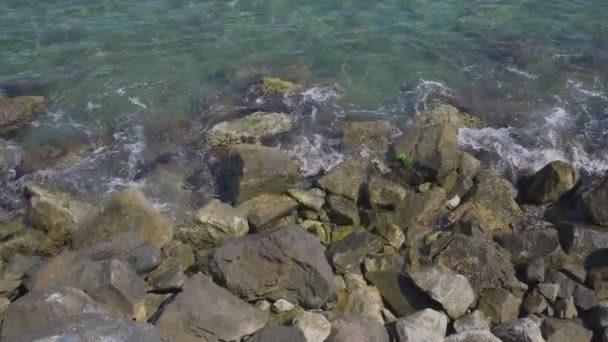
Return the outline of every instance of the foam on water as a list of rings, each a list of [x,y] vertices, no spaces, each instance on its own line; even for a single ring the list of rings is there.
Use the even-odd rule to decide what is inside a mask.
[[[316,134],[311,137],[301,136],[297,137],[294,145],[289,148],[288,152],[292,155],[296,156],[302,163],[301,172],[302,176],[313,176],[322,171],[326,171],[331,169],[343,161],[346,157],[339,150],[339,141],[325,138],[318,134]]]

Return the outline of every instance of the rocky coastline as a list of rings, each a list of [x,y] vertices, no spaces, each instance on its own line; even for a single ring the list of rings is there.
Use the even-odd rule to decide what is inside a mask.
[[[304,87],[278,78],[265,77],[248,88],[240,107],[201,121],[202,130],[160,130],[181,137],[186,144],[208,146],[213,156],[213,177],[219,192],[177,219],[165,216],[137,188],[118,192],[99,202],[52,185],[27,182],[22,189],[23,208],[0,210],[0,318],[2,322],[0,341],[20,342],[62,340],[77,341],[188,342],[192,341],[413,342],[533,342],[608,341],[608,177],[582,181],[574,166],[558,160],[513,181],[493,172],[491,164],[458,147],[458,129],[483,127],[485,122],[446,103],[434,102],[413,123],[400,127],[381,119],[341,122],[340,140],[347,158],[330,169],[311,176],[301,175],[302,162],[276,144],[288,135],[299,134],[289,103]],[[27,159],[17,155],[20,148],[9,138],[47,107],[41,97],[0,98],[0,166],[0,185],[11,179]],[[145,178],[161,164],[172,163],[165,151],[140,174]],[[73,149],[56,154],[55,164],[71,160]]]

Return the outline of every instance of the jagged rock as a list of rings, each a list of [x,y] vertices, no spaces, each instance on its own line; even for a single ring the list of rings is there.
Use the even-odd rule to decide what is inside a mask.
[[[396,183],[372,174],[368,183],[369,200],[372,208],[379,209],[393,209],[404,206],[407,197],[410,193],[407,189]]]
[[[33,115],[45,111],[47,106],[46,101],[43,97],[35,96],[21,96],[23,97],[7,98],[0,98],[0,135],[4,135],[12,132],[24,126],[32,119]]]
[[[238,210],[229,205],[214,199],[196,212],[193,218],[193,222],[180,228],[176,234],[181,240],[194,246],[198,249],[204,249],[220,243],[227,238],[245,236],[249,231],[249,225],[246,217]]]
[[[535,322],[527,318],[522,318],[503,323],[492,328],[492,333],[504,342],[545,342],[542,335],[540,328]]]
[[[445,204],[447,199],[447,195],[444,189],[440,187],[434,187],[429,191],[420,193],[416,193],[406,197],[406,202],[398,210],[400,216],[404,222],[409,222],[413,221],[429,225],[433,223],[441,214],[445,212]]]
[[[161,264],[147,276],[147,281],[152,290],[165,292],[166,291],[174,291],[180,289],[186,281],[185,269],[178,258],[170,257],[162,261]]]
[[[344,280],[347,287],[340,292],[340,296],[333,310],[344,315],[362,315],[372,317],[376,319],[383,324],[384,322],[382,314],[384,307],[381,295],[375,286],[368,286],[366,282],[360,274],[352,273],[344,274]]]
[[[357,315],[339,317],[331,321],[332,327],[330,336],[325,342],[389,342],[389,336],[383,325],[373,318],[367,316]]]
[[[277,113],[257,112],[245,117],[231,121],[222,122],[217,124],[206,133],[206,140],[209,145],[214,146],[227,146],[240,143],[253,144],[260,143],[265,140],[288,132],[293,129],[293,124],[289,116],[283,113]]]
[[[161,253],[160,249],[144,239],[141,235],[135,232],[125,232],[113,236],[107,240],[92,245],[78,251],[81,262],[87,259],[98,260],[104,260],[112,258],[124,261],[130,264],[138,274],[142,274],[155,268],[161,263]]]
[[[594,291],[586,287],[581,284],[577,284],[577,285],[573,293],[574,302],[577,307],[583,310],[588,310],[597,305],[597,300],[596,295]]]
[[[329,208],[328,214],[332,223],[340,225],[360,225],[360,218],[358,210],[356,203],[351,200],[341,196],[330,195],[327,200]]]
[[[527,262],[524,266],[524,280],[529,283],[540,283],[544,281],[545,275],[545,263],[543,258],[535,258]]]
[[[253,342],[307,342],[306,338],[301,330],[295,327],[279,326],[266,326],[255,334],[249,339],[246,341]]]
[[[262,194],[238,205],[238,209],[241,213],[245,214],[252,228],[257,232],[263,231],[265,226],[289,214],[298,207],[298,203],[290,197],[284,195],[266,194]]]
[[[560,286],[559,284],[551,283],[542,283],[538,285],[539,292],[546,298],[551,302],[552,302],[556,300],[560,290]]]
[[[555,316],[564,319],[571,319],[577,317],[578,313],[575,306],[573,297],[571,296],[565,298],[559,299],[554,305]]]
[[[546,340],[546,342],[568,342],[572,341],[581,342],[590,342],[593,336],[593,332],[587,329],[581,324],[577,323],[576,321],[566,320],[548,317],[545,317],[541,326],[542,333]]]
[[[382,247],[381,241],[374,235],[366,231],[352,233],[342,240],[330,244],[327,251],[328,258],[338,273],[342,273],[360,268],[361,263],[363,262],[366,256],[371,255],[380,251]]]
[[[605,176],[582,194],[582,198],[581,200],[583,209],[587,217],[595,224],[602,226],[608,226],[608,211],[603,204],[608,200],[608,177]]]
[[[89,246],[95,243],[107,240],[114,235],[125,232],[134,232],[138,234],[145,240],[151,243],[160,249],[171,240],[173,235],[173,228],[170,221],[158,212],[144,196],[141,192],[134,190],[128,190],[112,195],[99,213],[92,215],[85,219],[80,228],[74,232],[74,245],[76,248]]]
[[[169,294],[162,294],[148,293],[146,295],[144,305],[146,313],[146,321],[150,322],[157,315],[159,308],[171,298],[173,294],[167,293]]]
[[[331,332],[331,323],[322,315],[318,313],[306,312],[302,312],[294,321],[294,326],[300,329],[304,334],[307,342],[323,342],[327,339]]]
[[[447,331],[448,318],[443,313],[430,309],[427,309],[397,320],[395,328],[398,342],[411,342],[416,341],[439,342],[443,342]]]
[[[36,325],[35,329],[23,332],[11,338],[11,342],[52,341],[92,341],[107,341],[151,342],[160,342],[161,340],[157,329],[151,324],[138,323],[124,318],[117,318],[104,314],[81,313],[77,315],[64,317],[45,326]]]
[[[478,305],[478,309],[488,316],[493,324],[498,324],[510,321],[516,319],[519,315],[521,300],[512,295],[509,291],[501,288],[495,289],[485,289],[481,292]]]
[[[325,203],[325,193],[320,189],[314,188],[309,190],[289,189],[287,192],[288,194],[302,205],[315,211],[321,211],[323,206]]]
[[[457,319],[463,316],[471,305],[475,302],[476,297],[473,289],[468,282],[467,278],[450,270],[450,269],[441,264],[426,266],[415,270],[411,270],[408,274],[415,284],[425,292],[433,299],[441,304],[449,316],[453,319]]]
[[[393,247],[397,250],[404,244],[406,238],[401,227],[400,227],[398,223],[399,221],[397,216],[393,214],[389,213],[381,213],[376,215],[370,224],[368,230],[376,234],[382,238],[387,244]]]
[[[555,225],[559,230],[560,240],[565,251],[569,254],[576,255],[579,259],[583,260],[599,250],[608,248],[608,228],[604,227],[581,224],[575,223],[559,222]]]
[[[328,300],[337,296],[337,290],[334,283],[331,268],[324,255],[324,249],[316,237],[304,231],[300,226],[289,226],[267,234],[250,235],[237,240],[229,241],[211,253],[208,260],[210,273],[221,284],[225,286],[231,291],[248,300],[267,298],[276,300],[281,299],[286,299],[292,302],[298,302],[307,307],[318,308]]]
[[[447,342],[503,342],[489,331],[481,330],[470,330],[448,336],[444,341]]]
[[[324,190],[330,193],[343,196],[356,202],[358,201],[361,187],[366,180],[370,163],[365,159],[352,159],[342,163],[335,167],[317,181],[319,186]]]
[[[551,228],[547,229],[542,229],[519,232],[501,232],[494,234],[494,241],[511,253],[513,263],[522,263],[537,258],[542,258],[546,256],[553,255],[561,251],[560,243],[557,230]]]
[[[539,289],[535,289],[525,295],[522,305],[522,311],[527,314],[541,314],[548,308],[548,303],[546,299],[538,290]]]
[[[427,295],[418,288],[411,279],[400,273],[392,271],[381,271],[379,272],[371,272],[366,274],[366,279],[378,288],[386,304],[400,317],[406,316],[427,308],[435,308],[439,305],[434,304]]]
[[[571,279],[563,273],[555,270],[550,270],[552,271],[547,272],[545,281],[559,285],[559,291],[557,297],[560,298],[565,298],[569,297],[573,295],[578,283]]]
[[[253,334],[264,327],[268,319],[268,313],[259,310],[214,283],[207,277],[201,274],[196,274],[185,283],[182,292],[178,294],[174,301],[167,305],[157,321],[156,325],[160,332],[163,341],[176,342],[198,341],[202,338],[211,341],[231,341],[238,340],[245,336]]]
[[[299,172],[300,166],[298,161],[282,151],[266,147],[255,145],[240,144],[231,146],[226,157],[220,162],[218,173],[219,190],[223,201],[241,203],[264,193],[279,194],[292,187],[300,180]]]
[[[577,171],[571,164],[561,161],[554,161],[546,165],[530,178],[526,180],[523,189],[523,194],[529,203],[542,204],[556,201],[562,196],[574,188],[579,178]]]
[[[477,330],[484,330],[489,331],[490,329],[489,321],[483,312],[479,310],[476,310],[471,313],[455,321],[453,325],[454,329],[457,333],[461,333],[466,331]]]
[[[395,130],[389,121],[381,120],[376,121],[360,122],[354,122],[348,123],[344,130],[343,144],[347,153],[356,156],[362,154],[368,153],[369,155],[382,157],[386,153],[389,141]]]
[[[382,271],[397,271],[402,269],[404,265],[405,258],[401,255],[395,251],[387,250],[383,252],[385,253],[375,255],[367,258],[364,262],[364,269],[366,273],[370,273]]]

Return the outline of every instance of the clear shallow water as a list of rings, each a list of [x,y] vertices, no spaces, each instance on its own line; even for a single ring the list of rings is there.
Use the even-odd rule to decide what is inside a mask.
[[[349,1],[243,0],[221,1],[142,0],[117,1],[53,0],[44,1],[8,0],[0,1],[0,80],[19,78],[39,78],[51,81],[48,90],[52,111],[16,138],[24,147],[33,149],[66,140],[93,142],[92,152],[83,165],[61,172],[55,169],[46,173],[97,195],[137,182],[137,165],[166,146],[147,132],[166,123],[195,118],[200,114],[201,103],[219,93],[237,93],[258,75],[276,75],[317,88],[309,91],[306,104],[298,107],[301,114],[310,117],[319,110],[347,117],[388,117],[402,126],[437,93],[453,95],[456,103],[485,119],[491,126],[481,131],[461,131],[461,143],[486,155],[499,156],[503,170],[536,168],[553,159],[568,159],[587,172],[598,173],[608,169],[608,143],[605,132],[608,127],[608,2],[603,0],[433,0]],[[307,140],[283,147],[303,156],[312,172],[322,166],[330,166],[342,158],[332,138],[311,135]]]

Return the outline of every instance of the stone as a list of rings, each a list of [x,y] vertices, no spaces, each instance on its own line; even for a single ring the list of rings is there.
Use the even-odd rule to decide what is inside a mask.
[[[225,238],[241,237],[246,235],[249,231],[249,224],[245,215],[238,210],[229,205],[213,199],[194,214],[193,222],[180,228],[176,234],[179,239],[199,249],[203,249],[220,244]]]
[[[528,292],[524,298],[522,305],[522,309],[523,313],[528,314],[541,314],[548,308],[548,303],[546,299],[538,290],[539,289],[535,289],[530,292]]]
[[[298,203],[290,197],[284,195],[266,194],[262,194],[240,204],[237,209],[246,216],[252,228],[255,232],[259,232],[263,231],[265,226],[274,221],[288,215],[297,208]]]
[[[415,125],[425,126],[439,124],[448,124],[457,129],[464,128],[474,128],[479,129],[484,127],[485,125],[480,118],[461,111],[452,105],[440,102],[432,102],[428,108],[418,116],[416,118]]]
[[[370,155],[383,157],[386,152],[391,137],[395,132],[394,128],[387,120],[376,120],[378,121],[356,122],[351,122],[346,125],[343,136],[343,142],[346,153],[356,156],[366,152]]]
[[[446,205],[447,209],[452,210],[453,210],[460,204],[461,200],[460,196],[456,195],[450,199],[446,202]]]
[[[319,189],[314,188],[309,190],[289,189],[287,192],[287,194],[297,201],[297,202],[306,207],[315,211],[321,211],[325,203],[325,193]]]
[[[356,203],[351,200],[341,196],[330,195],[327,200],[329,208],[328,214],[332,223],[339,225],[359,225],[361,221]]]
[[[324,248],[316,237],[304,231],[300,226],[289,226],[267,234],[261,234],[249,235],[240,239],[230,241],[213,251],[209,256],[208,265],[210,274],[221,284],[233,292],[249,301],[265,298],[277,300],[285,299],[295,303],[299,303],[308,308],[318,308],[330,299],[337,297],[337,290],[334,283],[332,270],[324,254]]]
[[[552,271],[547,272],[545,281],[559,285],[559,291],[557,297],[560,298],[566,298],[572,296],[578,285],[578,283],[568,277],[564,273],[554,270],[550,270]]]
[[[15,222],[1,223],[0,224],[0,241],[3,241],[13,236],[18,233],[24,229],[25,229],[25,225],[23,222],[19,221],[13,221]]]
[[[394,271],[381,271],[377,272],[371,272],[366,274],[366,279],[377,287],[387,306],[391,308],[394,313],[399,317],[406,316],[427,308],[437,308],[438,305],[434,304],[427,295],[423,292],[414,284],[412,280],[404,275]]]
[[[160,342],[161,340],[157,330],[152,324],[138,323],[122,318],[118,318],[105,314],[82,313],[74,316],[63,317],[58,320],[43,326],[37,325],[34,330],[25,331],[18,335],[11,337],[11,342],[52,341],[118,341],[141,342]]]
[[[295,305],[286,300],[282,299],[280,299],[273,303],[272,308],[275,313],[277,313],[289,311],[293,310],[295,307]]]
[[[157,267],[161,261],[161,253],[160,249],[144,239],[141,235],[135,232],[126,232],[111,236],[108,240],[96,243],[77,252],[82,260],[104,260],[114,258],[126,262],[131,265],[138,274],[143,274]]]
[[[329,244],[331,241],[331,227],[329,224],[317,221],[309,220],[304,220],[300,225],[303,229],[317,237],[321,243],[325,244]]]
[[[513,320],[518,318],[520,309],[521,301],[508,291],[499,287],[498,289],[485,289],[481,292],[478,305],[478,309],[480,310],[489,317],[492,324],[499,324]]]
[[[608,267],[600,267],[591,269],[588,275],[588,280],[587,282],[589,285],[595,292],[598,300],[604,300],[608,299]]]
[[[538,285],[539,292],[546,298],[551,302],[554,302],[557,298],[560,289],[560,285],[559,284],[551,283],[542,283]]]
[[[528,231],[506,232],[497,232],[492,235],[495,242],[505,249],[510,252],[513,263],[518,264],[528,262],[533,259],[538,259],[557,254],[561,251],[561,247],[557,229],[549,228],[545,229],[537,229]]]
[[[146,280],[152,290],[159,292],[176,291],[181,289],[186,280],[185,269],[179,259],[175,257],[169,257],[162,261],[160,265],[154,270],[148,274]]]
[[[13,142],[4,139],[0,139],[0,184],[5,184],[13,178],[15,170],[22,161],[23,157],[23,151],[21,147],[17,144]]]
[[[593,337],[593,332],[587,329],[581,324],[580,324],[575,321],[561,319],[549,317],[545,317],[541,326],[542,333],[545,338],[546,342],[568,342],[572,341],[581,342],[591,342]]]
[[[372,255],[380,251],[382,247],[381,241],[374,235],[365,231],[352,233],[342,240],[333,243],[328,246],[327,255],[336,272],[341,273],[354,270],[359,269],[361,264],[368,255]]]
[[[0,242],[0,256],[2,259],[6,259],[16,254],[43,255],[51,255],[57,252],[56,248],[51,248],[50,250],[46,250],[43,244],[46,240],[45,234],[41,231],[33,229],[23,229],[14,234],[11,238],[6,240],[7,241]]]
[[[0,316],[3,317],[4,317],[8,309],[11,304],[11,301],[7,298],[1,297],[0,300]]]
[[[608,177],[605,176],[594,184],[582,194],[581,203],[584,212],[590,221],[600,226],[608,226],[608,211],[602,204],[608,200]]]
[[[583,264],[573,263],[567,263],[561,266],[561,271],[563,272],[568,276],[580,283],[584,283],[587,278],[587,270],[586,272],[585,267]]]
[[[608,303],[601,303],[590,310],[587,317],[588,322],[590,327],[596,330],[602,330],[608,327]]]
[[[341,316],[331,321],[332,326],[331,333],[326,342],[389,342],[389,337],[387,332],[383,325],[376,320],[370,317],[361,315],[359,316],[354,316]]]
[[[74,234],[74,247],[79,248],[89,246],[95,243],[107,240],[116,234],[127,232],[134,232],[140,235],[144,240],[149,242],[160,249],[171,240],[173,236],[173,228],[171,222],[157,211],[141,192],[136,190],[128,190],[122,192],[113,194],[105,204],[101,211],[86,218],[81,226]]]
[[[281,326],[266,326],[255,334],[251,338],[246,341],[251,342],[307,342],[306,338],[303,332],[299,329],[295,327]]]
[[[406,237],[398,223],[398,217],[395,215],[387,213],[381,213],[375,216],[367,229],[379,236],[383,239],[385,243],[391,246],[397,250],[405,243]]]
[[[407,197],[410,193],[406,188],[396,183],[372,174],[369,180],[368,185],[369,198],[372,208],[377,209],[394,209],[398,207],[402,207]]]
[[[327,339],[331,332],[332,325],[322,314],[310,312],[303,312],[298,315],[294,321],[294,326],[300,329],[304,334],[306,342],[323,342]]]
[[[447,195],[444,189],[440,187],[434,187],[430,190],[422,193],[416,193],[407,197],[407,201],[398,210],[400,216],[403,222],[409,222],[414,221],[426,225],[432,225],[445,211],[445,204],[447,200]]]
[[[288,115],[284,113],[257,112],[239,119],[219,123],[212,127],[206,134],[206,141],[211,146],[228,146],[241,143],[252,144],[260,144],[266,140],[288,132],[294,128],[293,123]]]
[[[455,321],[453,325],[454,329],[457,333],[461,333],[466,331],[477,330],[484,330],[489,331],[490,329],[489,320],[481,310],[476,310],[472,312]]]
[[[182,342],[199,341],[203,339],[210,341],[230,341],[239,340],[245,336],[253,334],[262,328],[268,320],[268,313],[259,310],[235,296],[225,289],[217,285],[209,278],[201,274],[196,274],[185,283],[182,292],[176,296],[175,300],[167,305],[156,323],[163,341],[170,342]]]
[[[362,276],[356,273],[347,273],[344,277],[346,289],[340,292],[340,296],[333,310],[344,315],[362,315],[375,318],[384,325],[384,320],[382,314],[384,307],[381,295],[375,286],[368,286]]]
[[[427,309],[397,320],[395,328],[398,342],[412,342],[416,341],[439,342],[443,342],[447,331],[448,318],[443,313],[430,309]]]
[[[146,313],[146,321],[153,321],[163,304],[165,304],[172,296],[172,294],[162,294],[148,293],[146,295],[144,305]]]
[[[489,331],[481,330],[470,330],[448,336],[444,341],[447,342],[503,342]]]
[[[256,301],[255,306],[256,308],[262,311],[270,311],[272,305],[269,301],[265,300],[261,300],[257,302]]]
[[[20,96],[22,97],[8,98],[0,97],[0,135],[11,133],[19,129],[28,124],[35,114],[45,111],[47,107],[46,101],[43,97],[35,96]]]
[[[566,319],[571,319],[577,317],[578,313],[575,306],[573,297],[569,296],[571,297],[564,298],[557,300],[554,306],[555,316],[559,318]]]
[[[562,242],[562,246],[567,253],[575,256],[582,260],[584,260],[595,252],[599,250],[608,248],[608,228],[597,226],[565,222],[557,222],[556,226],[559,230],[560,241]]]
[[[160,264],[161,256],[161,251],[155,246],[151,244],[145,244],[133,250],[125,256],[125,260],[130,264],[138,274],[142,274],[151,271],[156,268]]]
[[[524,181],[523,194],[527,201],[534,204],[544,204],[556,201],[565,194],[572,190],[579,180],[579,176],[577,170],[569,163],[557,160],[549,163],[542,168],[532,176]]]
[[[366,181],[370,162],[365,159],[351,159],[340,164],[335,167],[317,181],[319,186],[324,190],[330,193],[343,196],[356,202],[358,201],[361,188],[365,181]]]
[[[282,95],[285,95],[291,92],[296,91],[301,87],[294,83],[279,78],[273,77],[262,77],[262,84],[265,91]]]
[[[411,270],[408,274],[415,284],[432,298],[441,304],[451,319],[457,319],[463,316],[476,300],[475,292],[468,282],[467,278],[454,272],[440,263],[429,266],[425,266],[418,269]]]
[[[577,285],[573,293],[573,297],[575,305],[579,308],[583,310],[588,310],[597,305],[597,300],[596,295],[594,291],[586,287],[581,284],[577,284]]]
[[[527,318],[522,318],[503,323],[492,328],[492,333],[504,342],[520,342],[524,341],[529,342],[545,342],[539,326],[533,321]]]
[[[529,283],[540,283],[544,281],[545,275],[545,264],[544,259],[540,258],[535,258],[525,264],[524,269],[524,280]]]

